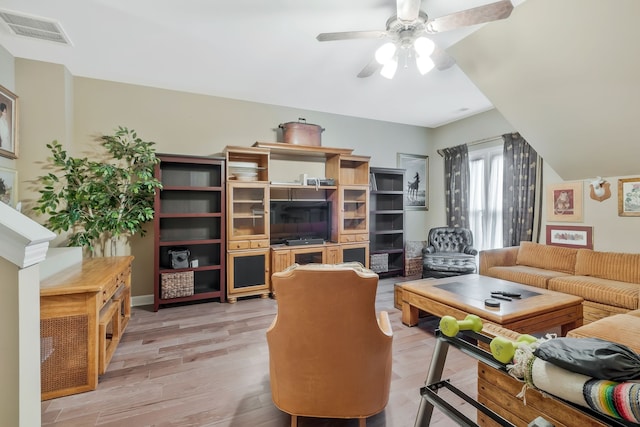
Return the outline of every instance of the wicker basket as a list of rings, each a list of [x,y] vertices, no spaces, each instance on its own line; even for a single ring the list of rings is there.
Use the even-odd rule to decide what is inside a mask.
[[[167,299],[194,295],[194,274],[192,270],[187,272],[165,273],[161,273],[161,299]]]
[[[422,257],[414,257],[410,258],[405,258],[405,276],[409,277],[416,276],[421,276],[423,268],[423,261]]]
[[[388,272],[388,253],[383,253],[381,254],[374,254],[370,255],[370,269],[376,273]]]

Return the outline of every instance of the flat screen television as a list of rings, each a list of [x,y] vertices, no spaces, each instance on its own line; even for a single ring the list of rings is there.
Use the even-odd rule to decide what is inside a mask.
[[[270,244],[277,244],[287,243],[288,240],[303,239],[321,239],[325,241],[330,241],[331,237],[331,201],[311,201],[297,200],[275,201],[272,200],[270,204]]]

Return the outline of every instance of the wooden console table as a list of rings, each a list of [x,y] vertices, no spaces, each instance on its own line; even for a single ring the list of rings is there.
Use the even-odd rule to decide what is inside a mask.
[[[41,396],[42,400],[93,390],[97,387],[99,375],[105,372],[117,345],[130,317],[131,275],[132,256],[86,259],[80,264],[68,268],[42,281],[40,285],[41,365]]]

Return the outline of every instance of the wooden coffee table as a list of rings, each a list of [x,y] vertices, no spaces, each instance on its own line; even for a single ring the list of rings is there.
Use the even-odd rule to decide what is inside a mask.
[[[439,317],[447,315],[462,319],[468,314],[474,314],[485,320],[517,332],[524,333],[543,332],[559,326],[563,337],[568,331],[582,325],[583,321],[582,306],[582,298],[575,296],[476,274],[472,274],[439,279],[424,279],[406,282],[399,284],[402,290],[402,322],[410,327],[417,324],[420,310],[424,311]],[[491,298],[491,291],[504,291],[521,293],[521,298],[514,298],[510,301],[500,300],[500,307],[494,308],[485,305],[485,299]]]

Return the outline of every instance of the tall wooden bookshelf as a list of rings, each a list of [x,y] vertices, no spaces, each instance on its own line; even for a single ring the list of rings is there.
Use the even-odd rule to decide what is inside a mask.
[[[216,298],[225,303],[226,295],[225,252],[226,254],[225,221],[226,210],[225,163],[224,158],[159,154],[160,163],[155,167],[155,176],[162,182],[163,188],[156,193],[154,227],[155,233],[154,256],[154,310],[168,304]],[[178,268],[171,267],[171,251],[188,251],[188,263]]]
[[[404,275],[404,250],[405,234],[404,199],[403,190],[405,179],[405,169],[370,167],[370,221],[369,234],[371,259],[375,261],[371,263],[371,268],[382,276]]]

